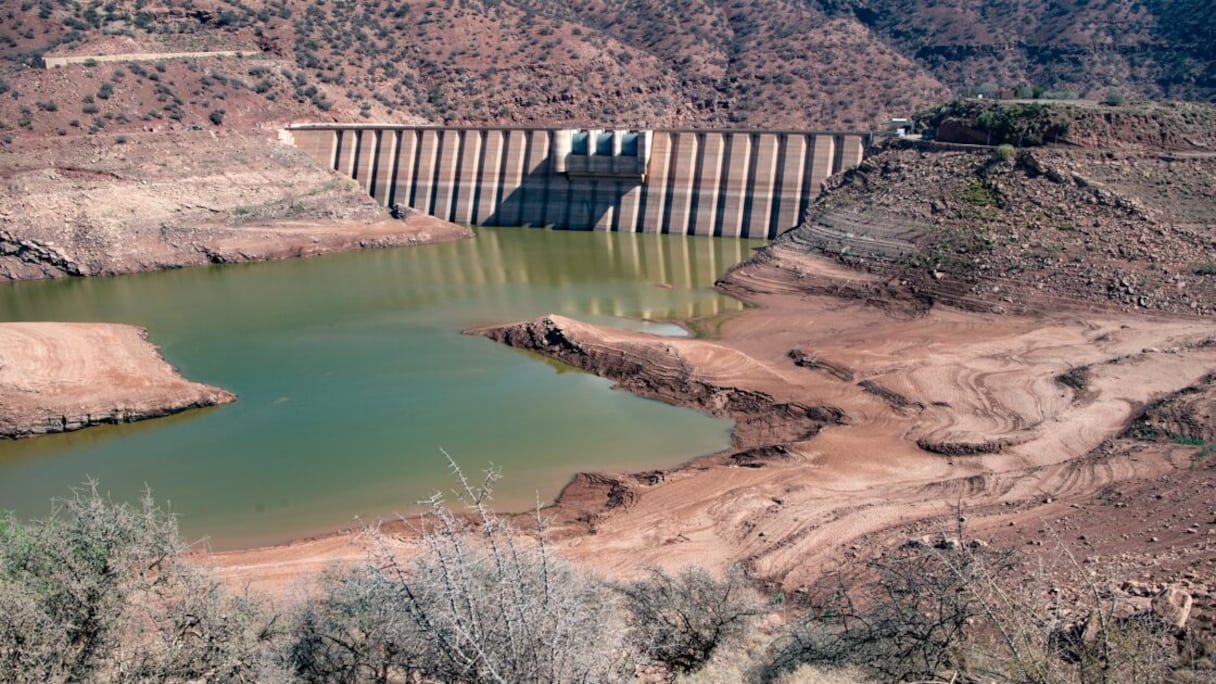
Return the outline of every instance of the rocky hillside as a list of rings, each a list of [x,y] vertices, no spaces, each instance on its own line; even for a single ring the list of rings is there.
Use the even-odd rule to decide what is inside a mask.
[[[0,73],[0,121],[10,130],[6,136],[94,134],[142,128],[237,127],[297,119],[370,120],[536,124],[608,122],[623,125],[717,125],[869,128],[875,122],[938,101],[948,92],[942,84],[851,18],[831,18],[794,0],[731,2],[708,0],[687,4],[636,2],[623,7],[605,3],[488,2],[444,3],[428,0],[315,3],[296,0],[190,0],[155,6],[121,0],[98,7],[79,0],[43,0],[36,10],[0,14],[0,43],[7,47]],[[44,56],[166,52],[184,50],[240,50],[245,58],[161,63],[76,65],[42,71]]]
[[[1111,90],[1138,97],[1211,100],[1216,93],[1216,17],[1208,0],[1023,0],[1018,1],[930,0],[912,6],[895,0],[819,0],[822,4],[854,17],[896,49],[956,90],[989,83],[1011,87],[1020,84],[1074,92],[1099,98]]]
[[[1016,3],[934,0],[909,11],[906,3],[878,0],[695,0],[680,3],[528,0],[307,2],[303,0],[191,0],[155,5],[136,0],[117,0],[100,5],[79,0],[33,0],[0,11],[0,108],[1,140],[27,135],[101,134],[145,128],[240,127],[302,119],[525,124],[609,122],[622,125],[723,125],[755,127],[865,127],[943,99],[954,89],[1023,84],[1099,97],[1113,89],[1130,96],[1206,99],[1216,95],[1212,16],[1199,0],[1129,2],[1062,0]],[[183,50],[240,50],[244,59],[63,67],[49,74],[40,70],[45,55],[96,55]]]
[[[1145,112],[1135,108],[1105,111],[1064,107],[1042,112],[1042,120],[1020,119],[1009,112],[984,120],[998,131],[997,142],[1009,131],[1063,130],[1056,145],[1002,149],[895,140],[852,170],[834,179],[812,206],[802,226],[782,238],[810,250],[833,255],[846,264],[886,276],[925,301],[943,301],[971,307],[1011,310],[1046,309],[1081,302],[1091,306],[1211,315],[1216,310],[1216,158],[1206,126],[1216,115],[1214,107],[1192,106],[1179,111]],[[1160,126],[1139,130],[1107,126],[1099,136],[1095,123],[1155,116]],[[957,124],[961,130],[985,132],[963,107],[933,116]],[[1017,123],[1008,129],[994,125],[1006,116]],[[1189,128],[1178,122],[1200,120]]]

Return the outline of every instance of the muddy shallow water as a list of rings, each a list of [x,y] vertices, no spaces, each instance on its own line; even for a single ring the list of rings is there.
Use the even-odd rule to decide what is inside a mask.
[[[117,498],[133,499],[146,484],[179,514],[187,537],[209,536],[214,549],[266,543],[342,527],[354,517],[390,513],[451,486],[443,448],[474,474],[492,463],[506,474],[495,503],[514,509],[551,498],[576,470],[663,467],[727,446],[730,422],[610,390],[610,382],[461,333],[464,328],[556,312],[598,323],[644,329],[663,334],[678,332],[668,321],[740,310],[743,305],[712,290],[713,280],[760,243],[665,236],[495,229],[458,243],[330,256],[306,260],[184,270],[121,277],[18,283],[0,287],[0,320],[95,320],[133,323],[148,328],[149,338],[191,380],[217,385],[240,395],[236,404],[138,424],[0,444],[0,507],[28,517],[49,512],[49,500],[90,476]]]

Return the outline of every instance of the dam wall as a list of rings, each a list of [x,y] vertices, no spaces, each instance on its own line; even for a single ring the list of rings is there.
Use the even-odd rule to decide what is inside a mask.
[[[350,176],[384,206],[404,205],[455,223],[494,226],[547,226],[566,229],[754,238],[771,238],[796,226],[826,178],[861,162],[871,134],[861,132],[455,128],[403,126],[310,124],[287,127],[283,137],[325,167]]]

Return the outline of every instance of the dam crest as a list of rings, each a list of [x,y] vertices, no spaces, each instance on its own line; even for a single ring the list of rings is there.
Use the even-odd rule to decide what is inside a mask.
[[[860,132],[514,128],[456,128],[371,124],[302,124],[286,127],[283,137],[323,166],[349,176],[384,206],[406,206],[454,223],[491,226],[547,226],[565,229],[769,239],[796,226],[826,178],[861,162],[873,134]]]

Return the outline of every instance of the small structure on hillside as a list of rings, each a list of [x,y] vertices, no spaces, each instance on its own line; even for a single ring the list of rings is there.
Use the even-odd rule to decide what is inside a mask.
[[[912,121],[906,118],[891,118],[886,126],[886,132],[890,135],[902,138],[908,136],[912,130]]]

